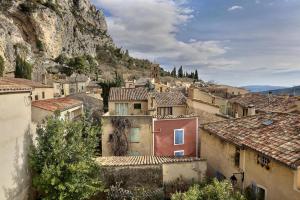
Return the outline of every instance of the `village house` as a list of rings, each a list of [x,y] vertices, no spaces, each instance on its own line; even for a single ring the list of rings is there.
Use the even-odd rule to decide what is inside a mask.
[[[19,85],[0,78],[0,130],[0,156],[0,199],[27,199],[27,195],[30,184],[30,181],[27,166],[27,152],[30,144],[31,124],[31,95],[32,88],[26,85]]]
[[[233,98],[228,101],[228,115],[236,118],[239,117],[249,116],[254,115],[258,113],[275,112],[284,112],[288,113],[295,112],[300,112],[300,98],[291,96],[279,96],[270,94],[266,95],[267,94],[253,93],[249,93],[247,94],[238,96]]]
[[[5,77],[7,78],[3,78],[2,81],[15,84],[24,85],[32,88],[31,97],[32,101],[42,100],[45,99],[49,99],[54,98],[54,89],[52,86],[46,85],[41,83],[26,79],[20,78],[13,78]]]
[[[226,179],[231,180],[235,187],[239,188],[245,191],[251,192],[256,195],[258,199],[267,200],[280,200],[285,199],[292,200],[296,200],[300,199],[300,164],[299,160],[300,156],[299,148],[300,140],[300,118],[299,114],[283,113],[267,113],[219,122],[211,123],[203,126],[200,133],[201,146],[200,157],[207,159],[208,165],[208,175],[217,177],[219,179]]]
[[[101,166],[104,173],[104,181],[109,180],[122,181],[122,184],[131,187],[147,185],[156,188],[162,187],[165,184],[176,181],[179,179],[192,182],[199,182],[204,180],[206,176],[206,168],[207,170],[206,160],[199,158],[193,157],[185,158],[181,158],[157,156],[112,156],[108,157],[98,157],[97,161]],[[122,179],[122,174],[130,174],[126,180]]]
[[[88,87],[90,82],[90,78],[85,75],[81,74],[77,75],[73,74],[73,75],[65,79],[53,80],[54,93],[56,97],[63,97],[67,96],[71,94],[86,92],[88,91]]]
[[[130,123],[130,127],[128,127],[124,133],[128,139],[127,143],[125,144],[128,148],[127,155],[148,155],[177,156],[196,156],[197,152],[198,124],[198,119],[191,116],[186,116],[187,111],[186,98],[182,93],[176,92],[150,92],[145,88],[142,87],[138,88],[111,88],[109,98],[109,112],[102,117],[102,155],[106,156],[110,156],[114,155],[113,147],[117,145],[112,142],[113,134],[117,128],[113,122],[114,120],[123,119]],[[166,143],[164,144],[160,143],[163,139]]]
[[[65,120],[73,120],[77,119],[82,116],[83,112],[83,104],[81,101],[70,98],[65,97],[63,98],[58,98],[45,100],[41,100],[32,102],[32,121],[36,123],[40,123],[45,119],[48,117],[54,116],[58,116],[60,119]]]
[[[169,117],[162,117],[158,116],[160,117],[153,118],[153,134],[154,156],[189,156],[198,157],[198,118],[193,116]]]

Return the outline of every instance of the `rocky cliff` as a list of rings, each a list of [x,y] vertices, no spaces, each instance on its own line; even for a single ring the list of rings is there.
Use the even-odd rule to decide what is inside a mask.
[[[35,71],[41,70],[55,64],[54,59],[60,55],[64,55],[68,57],[72,57],[84,55],[96,56],[97,48],[105,46],[114,46],[112,39],[107,34],[107,25],[103,13],[91,4],[89,0],[0,0],[0,56],[4,57],[5,65],[5,74],[13,72],[15,68],[15,60],[17,55],[21,56],[34,66]]]

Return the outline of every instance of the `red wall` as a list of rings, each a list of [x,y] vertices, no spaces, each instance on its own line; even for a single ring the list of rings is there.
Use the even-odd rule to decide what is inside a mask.
[[[156,119],[154,122],[154,154],[157,156],[174,156],[174,151],[180,150],[184,150],[184,156],[196,156],[196,146],[197,122],[197,118],[189,118],[187,119]],[[174,145],[174,129],[184,129],[184,145]]]

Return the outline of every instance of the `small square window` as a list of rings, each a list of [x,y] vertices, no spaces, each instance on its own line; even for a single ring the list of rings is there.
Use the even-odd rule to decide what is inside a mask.
[[[38,98],[38,95],[35,95],[35,99],[37,102]]]
[[[182,129],[175,129],[174,132],[174,144],[176,145],[180,145],[184,144],[184,130]]]
[[[140,128],[131,128],[129,137],[129,141],[132,143],[136,143],[140,142]]]
[[[174,151],[174,156],[177,157],[183,157],[184,155],[184,150],[180,150],[178,151]]]
[[[134,105],[134,109],[141,109],[141,104],[139,103],[135,103]]]

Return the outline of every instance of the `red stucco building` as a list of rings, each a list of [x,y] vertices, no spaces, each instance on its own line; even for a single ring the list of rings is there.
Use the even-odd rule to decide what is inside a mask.
[[[158,118],[153,119],[153,125],[154,155],[157,156],[189,156],[193,157],[198,156],[198,121],[197,117],[185,117],[187,118],[163,119],[156,119]]]

